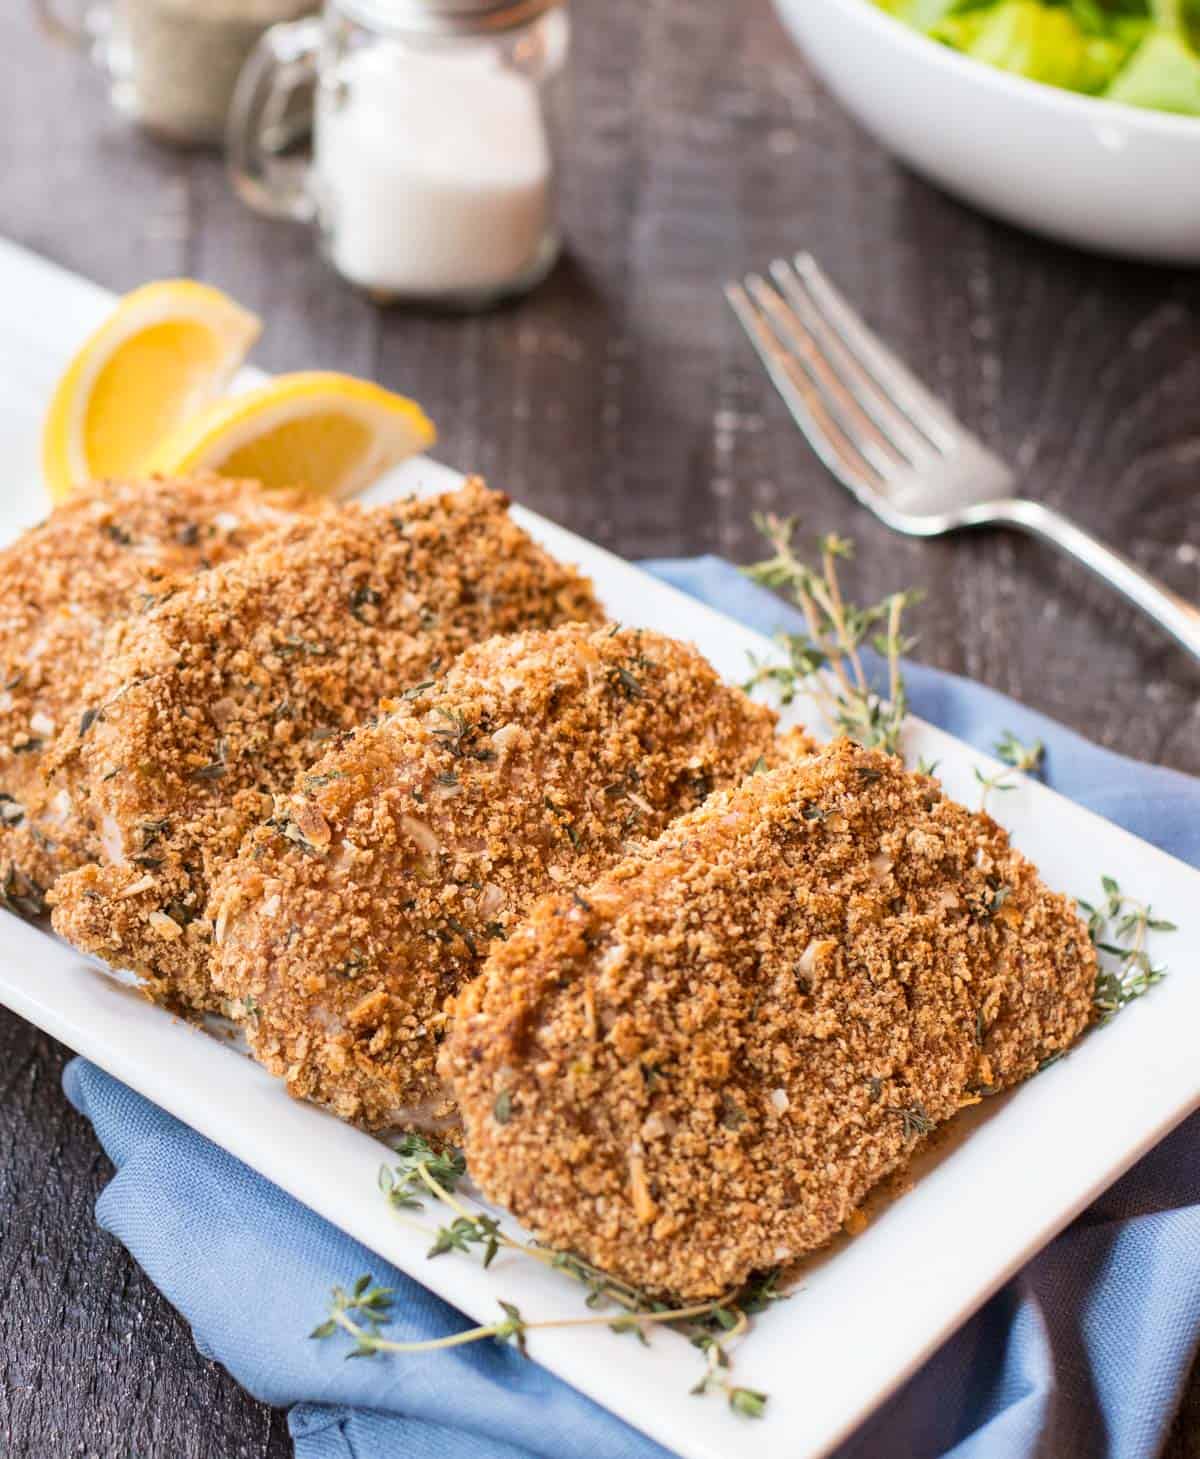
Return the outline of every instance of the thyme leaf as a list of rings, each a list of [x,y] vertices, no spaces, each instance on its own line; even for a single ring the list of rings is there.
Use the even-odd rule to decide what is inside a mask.
[[[973,771],[976,780],[982,788],[979,810],[981,814],[986,813],[988,798],[993,793],[1003,793],[1012,791],[1017,788],[1016,782],[1011,779],[1006,771],[999,771],[991,775],[985,775],[979,766],[974,766]]]
[[[474,1218],[458,1217],[450,1225],[439,1228],[434,1243],[426,1255],[431,1258],[456,1250],[468,1255],[471,1244],[481,1244],[484,1248],[482,1262],[486,1270],[500,1249],[498,1221],[483,1214]]]
[[[417,1196],[431,1193],[430,1183],[424,1179],[427,1173],[438,1189],[451,1194],[465,1174],[465,1160],[460,1151],[449,1146],[440,1151],[434,1149],[424,1137],[416,1134],[407,1134],[401,1138],[393,1149],[398,1161],[393,1167],[381,1166],[378,1180],[379,1188],[393,1209],[422,1209],[423,1203]]]
[[[892,1113],[901,1119],[904,1138],[914,1139],[929,1135],[935,1126],[921,1103],[915,1103],[910,1106],[893,1110]]]
[[[768,1395],[760,1391],[742,1387],[733,1387],[728,1392],[728,1402],[732,1410],[747,1417],[756,1418],[763,1417],[768,1399]]]
[[[35,919],[44,916],[48,911],[43,888],[30,877],[11,863],[0,882],[0,906],[28,919]]]
[[[981,920],[988,921],[995,917],[1013,893],[1011,885],[1001,882],[994,876],[988,878],[988,889],[986,895],[968,899],[968,905],[973,913]]]
[[[1005,730],[994,748],[996,756],[1004,763],[1025,774],[1040,775],[1044,767],[1045,747],[1041,739],[1035,739],[1031,744],[1024,744],[1009,730]]]
[[[558,827],[567,838],[573,849],[578,849],[581,843],[578,831],[568,818],[568,812],[563,808],[559,806],[548,796],[544,796],[543,800],[544,808],[551,813]]]
[[[350,600],[350,610],[353,616],[360,622],[365,624],[370,621],[364,612],[366,607],[378,607],[383,599],[378,590],[364,584],[357,587],[351,595]]]

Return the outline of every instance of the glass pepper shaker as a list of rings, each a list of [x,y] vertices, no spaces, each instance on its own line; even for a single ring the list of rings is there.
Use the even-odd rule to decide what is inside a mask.
[[[569,23],[563,0],[327,0],[320,19],[272,27],[252,54],[240,78],[231,114],[228,142],[231,170],[241,196],[262,212],[316,223],[326,256],[340,275],[378,299],[476,310],[530,289],[550,271],[560,249],[554,188],[565,110]],[[301,169],[280,157],[273,135],[295,91],[316,79],[313,160]]]

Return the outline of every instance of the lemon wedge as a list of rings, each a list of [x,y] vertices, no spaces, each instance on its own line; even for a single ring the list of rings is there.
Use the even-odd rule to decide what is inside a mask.
[[[42,455],[45,478],[52,499],[62,501],[74,485],[93,479],[143,474],[152,449],[177,426],[223,393],[260,333],[261,322],[219,290],[194,281],[178,279],[151,283],[123,297],[105,322],[85,341],[59,382],[43,427]]]
[[[296,485],[333,498],[355,494],[403,459],[427,449],[437,437],[434,428],[417,403],[363,380],[331,372],[307,372],[275,377],[259,388],[219,401],[175,430],[152,454],[149,468],[172,476],[208,469],[228,476],[258,479],[267,487]]]

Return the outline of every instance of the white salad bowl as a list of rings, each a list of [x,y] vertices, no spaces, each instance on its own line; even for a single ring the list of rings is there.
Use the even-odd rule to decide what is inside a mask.
[[[954,194],[1003,219],[1083,248],[1162,262],[1200,265],[1200,119],[1139,109],[1050,87],[988,67],[912,31],[867,0],[774,0],[779,13],[816,72],[863,127],[918,172]]]

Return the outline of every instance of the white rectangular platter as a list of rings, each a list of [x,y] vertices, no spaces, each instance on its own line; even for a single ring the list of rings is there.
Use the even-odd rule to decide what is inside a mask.
[[[606,1332],[533,1334],[533,1358],[687,1459],[812,1459],[829,1451],[1032,1254],[1200,1101],[1195,1035],[1200,1017],[1200,874],[1034,783],[1002,797],[999,813],[1053,887],[1088,897],[1106,872],[1184,925],[1156,949],[1174,970],[1166,983],[1016,1093],[975,1110],[974,1130],[931,1160],[912,1190],[887,1206],[867,1231],[809,1270],[800,1292],[760,1317],[737,1353],[737,1380],[771,1394],[763,1421],[740,1419],[717,1397],[687,1397],[698,1374],[696,1351],[672,1333],[657,1333],[648,1350]],[[517,1302],[528,1319],[579,1315],[581,1294],[566,1278],[501,1256],[488,1274],[467,1258],[426,1262],[426,1239],[398,1225],[376,1190],[377,1169],[388,1152],[375,1140],[289,1098],[265,1072],[224,1044],[138,999],[55,938],[0,912],[0,1000],[177,1116],[479,1321],[494,1321],[498,1296]],[[37,463],[39,417],[67,357],[112,301],[104,291],[0,241],[0,441],[6,470],[0,502],[0,541],[45,513]],[[613,617],[694,641],[731,681],[745,678],[748,652],[770,652],[761,637],[653,580],[631,565],[525,511],[518,519],[553,552],[589,572]],[[990,761],[933,728],[914,724],[905,750],[936,758],[947,790],[971,805],[979,801],[973,769]],[[419,460],[376,489],[373,497],[452,487],[458,474]],[[358,1275],[330,1271],[330,1283]]]

